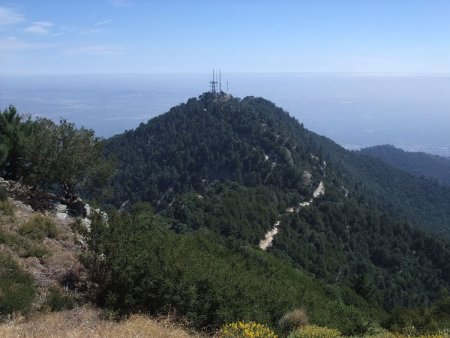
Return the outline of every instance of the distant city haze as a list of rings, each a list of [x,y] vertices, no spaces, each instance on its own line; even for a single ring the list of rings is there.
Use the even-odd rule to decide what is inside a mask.
[[[228,81],[229,93],[236,97],[259,96],[270,100],[287,111],[310,130],[328,137],[349,150],[380,144],[390,144],[411,151],[422,151],[450,157],[450,76],[416,75],[333,74],[275,73],[268,74],[256,73],[228,73],[222,70],[222,89],[226,90]],[[64,118],[94,130],[101,136],[108,137],[136,127],[141,123],[168,111],[171,107],[209,90],[209,83],[212,74],[171,74],[113,75],[66,75],[2,76],[0,80],[0,108],[4,109],[11,104],[15,105],[21,113],[48,117],[54,120]]]
[[[46,1],[16,0],[0,3],[0,108],[15,104],[20,112],[46,116],[54,119],[65,118],[95,130],[98,134],[107,137],[136,127],[150,118],[165,112],[173,106],[208,90],[212,67],[223,68],[223,90],[229,80],[229,92],[236,97],[251,95],[267,98],[288,111],[309,129],[329,137],[349,149],[389,143],[407,150],[419,150],[448,156],[450,144],[450,43],[450,0],[309,1],[287,0],[240,1],[218,0],[213,1],[83,0]]]

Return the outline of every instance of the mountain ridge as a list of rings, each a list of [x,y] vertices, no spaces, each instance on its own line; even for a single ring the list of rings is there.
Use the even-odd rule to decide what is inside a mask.
[[[436,181],[440,184],[450,186],[450,158],[448,158],[422,152],[408,152],[390,145],[380,145],[361,149],[360,153],[372,156],[382,160],[392,166],[419,177],[425,177]]]
[[[312,184],[318,184],[325,169],[320,167],[323,161],[330,163],[330,170],[341,178],[341,192],[347,194],[348,190],[345,185],[355,186],[353,193],[356,198],[363,199],[366,206],[382,209],[394,216],[401,217],[420,224],[426,229],[443,234],[450,235],[450,210],[446,210],[447,202],[450,198],[450,189],[439,186],[434,182],[405,173],[367,155],[348,151],[331,140],[306,129],[297,120],[282,109],[277,107],[271,102],[261,98],[247,97],[241,100],[227,95],[215,96],[210,93],[205,93],[198,98],[193,98],[161,115],[141,124],[136,130],[117,135],[108,140],[107,148],[126,149],[128,142],[134,142],[142,154],[134,152],[116,154],[123,163],[143,162],[141,169],[146,168],[146,173],[141,170],[132,173],[132,177],[159,187],[151,192],[147,187],[140,191],[116,192],[116,203],[119,204],[128,199],[144,200],[160,204],[172,196],[173,189],[182,189],[198,188],[209,181],[225,179],[251,185],[260,184],[270,184],[269,179],[285,180],[284,184],[297,191],[303,199],[312,194],[312,187],[296,184],[303,180],[304,170],[313,176]],[[213,106],[214,100],[220,100],[221,105],[232,102],[230,106],[223,109],[233,109],[233,104],[248,106],[251,101],[256,104],[261,103],[267,115],[259,111],[259,118],[269,118],[271,126],[264,124],[243,127],[247,121],[240,121],[239,111],[235,112],[224,121],[227,116],[215,116],[212,110],[210,114],[207,109],[216,109],[220,105]],[[173,187],[160,176],[161,166],[177,173],[182,182],[177,182],[179,187]],[[295,162],[301,162],[303,170],[292,169],[292,152],[297,152]],[[246,167],[237,168],[233,160],[243,156]],[[202,142],[202,147],[193,154],[185,149]],[[167,152],[177,159],[177,163],[169,163],[166,157]],[[420,198],[420,192],[411,193],[410,187],[426,193],[426,198]],[[121,181],[124,170],[119,168],[117,181]],[[255,113],[254,107],[249,107],[247,118]],[[210,151],[204,145],[209,142],[215,148]],[[178,125],[170,125],[170,119],[178,120]],[[268,127],[272,127],[274,132],[263,134]],[[182,142],[172,142],[172,138],[183,138]],[[260,177],[255,177],[253,172],[256,166]],[[167,129],[168,133],[164,135],[159,134],[161,129]],[[439,207],[430,204],[426,200],[433,200]],[[281,130],[290,135],[280,137]],[[145,163],[145,157],[151,157],[152,161]],[[411,206],[408,210],[404,209],[405,202]],[[197,128],[193,134],[185,130]],[[209,131],[201,135],[195,134],[199,131]],[[244,147],[240,147],[242,138],[246,143]],[[209,158],[202,158],[205,153],[211,154]],[[294,140],[297,145],[286,145]],[[233,129],[233,125],[237,125],[237,134]],[[247,142],[249,136],[257,137]],[[223,149],[227,151],[226,156],[222,156]],[[220,139],[218,144],[213,138]],[[152,138],[155,144],[149,144]],[[435,199],[435,195],[444,197]],[[149,137],[145,134],[156,134]],[[179,129],[184,135],[177,133]],[[218,157],[222,162],[215,161]],[[229,120],[236,117],[236,121]],[[167,150],[165,144],[170,146]],[[155,140],[157,134],[159,139]]]
[[[226,238],[235,238],[256,246],[279,223],[268,251],[321,280],[350,287],[367,300],[388,309],[399,305],[410,306],[429,304],[438,297],[440,288],[449,286],[450,273],[450,244],[445,238],[439,239],[426,232],[449,234],[450,215],[447,204],[450,199],[450,190],[429,180],[417,178],[369,156],[348,151],[327,138],[309,131],[287,112],[262,98],[248,97],[240,99],[223,94],[204,93],[141,125],[136,130],[112,137],[106,146],[107,152],[117,157],[120,164],[114,184],[117,204],[126,200],[150,202],[158,212],[174,221],[173,230],[180,233],[209,229]],[[314,191],[322,181],[327,193],[311,200]],[[306,206],[295,212],[285,212],[296,206]]]

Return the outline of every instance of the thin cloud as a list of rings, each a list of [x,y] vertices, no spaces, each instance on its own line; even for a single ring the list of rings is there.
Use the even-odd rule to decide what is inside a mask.
[[[45,48],[50,46],[46,44],[40,44],[27,42],[19,39],[15,37],[6,37],[4,38],[0,38],[0,50],[1,52],[10,51],[23,51],[36,49],[40,49]]]
[[[75,31],[75,28],[65,25],[63,25],[59,27],[59,31],[56,32],[51,34],[52,37],[55,37],[66,34],[67,33],[71,33]]]
[[[41,35],[48,35],[54,23],[41,21],[42,22],[33,22],[33,24],[26,28],[25,27],[25,32]]]
[[[81,31],[81,34],[88,35],[100,33],[102,33],[106,31],[103,29],[87,29],[89,30],[85,30]]]
[[[17,24],[22,22],[25,21],[25,17],[21,14],[12,9],[4,7],[0,7],[0,26],[7,26]]]
[[[102,56],[114,56],[122,54],[125,52],[125,49],[120,47],[103,45],[90,45],[86,46],[81,46],[77,48],[69,50],[65,53],[72,55],[81,55]]]
[[[123,7],[131,5],[131,2],[128,0],[109,0],[112,5],[116,7]]]
[[[93,24],[93,26],[100,26],[108,24],[112,22],[112,19],[106,19],[108,20],[104,20]]]

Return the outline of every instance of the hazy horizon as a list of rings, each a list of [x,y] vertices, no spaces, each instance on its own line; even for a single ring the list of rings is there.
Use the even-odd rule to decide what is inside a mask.
[[[450,76],[408,76],[348,74],[313,74],[297,73],[285,74],[229,73],[222,71],[223,91],[228,80],[230,94],[239,97],[260,96],[272,101],[295,117],[309,129],[330,138],[348,149],[354,149],[381,144],[389,144],[411,151],[422,151],[450,157],[450,144],[447,127],[450,123],[450,112],[446,110],[450,105]],[[64,118],[92,129],[105,138],[135,127],[153,117],[166,112],[173,106],[209,90],[208,83],[211,73],[197,74],[141,74],[14,76],[3,77],[0,81],[0,105],[2,109],[11,104],[15,105],[21,113],[30,113],[35,116],[45,116],[56,120]]]
[[[332,139],[349,149],[389,143],[407,150],[416,150],[450,156],[450,138],[447,130],[450,124],[450,44],[446,43],[450,35],[450,2],[444,0],[428,1],[421,0],[337,1],[322,0],[312,1],[229,1],[221,0],[213,1],[75,0],[38,2],[31,0],[6,1],[0,4],[0,103],[2,109],[13,103],[20,110],[57,119],[63,117],[95,130],[102,136],[109,136],[133,128],[179,103],[207,91],[212,68],[223,69],[224,81],[228,80],[231,94],[240,97],[251,95],[267,98],[288,111],[308,128]]]

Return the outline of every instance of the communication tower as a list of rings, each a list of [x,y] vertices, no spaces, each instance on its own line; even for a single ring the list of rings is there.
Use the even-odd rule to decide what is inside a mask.
[[[213,94],[217,93],[217,90],[220,94],[222,91],[222,85],[221,70],[214,70],[213,68],[212,81],[209,82],[211,87],[211,91]],[[227,83],[227,88],[228,86],[228,81]]]
[[[211,91],[214,95],[216,92],[216,87],[218,83],[215,77],[215,70],[213,70],[212,81],[210,81],[211,89]]]

